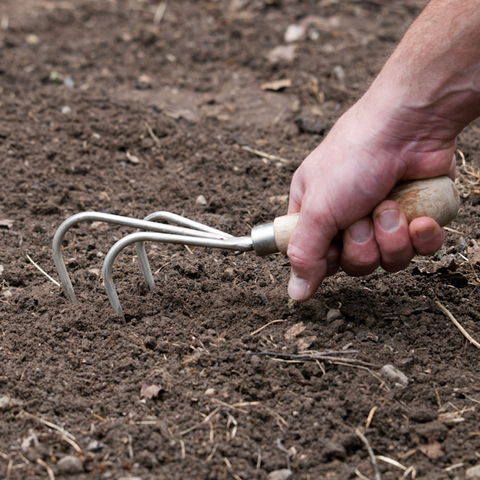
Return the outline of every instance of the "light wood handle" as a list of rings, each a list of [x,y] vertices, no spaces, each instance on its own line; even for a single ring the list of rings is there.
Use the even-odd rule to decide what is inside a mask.
[[[406,214],[409,224],[413,219],[425,216],[435,219],[442,227],[451,222],[456,217],[460,204],[460,199],[458,191],[451,179],[445,176],[428,179],[408,181],[400,184],[394,187],[386,199],[397,201],[401,205]],[[298,221],[299,213],[276,218],[273,223],[274,235],[275,243],[279,251],[286,254],[290,237]]]

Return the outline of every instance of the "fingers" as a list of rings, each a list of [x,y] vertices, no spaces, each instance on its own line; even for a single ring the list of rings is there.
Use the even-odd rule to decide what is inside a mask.
[[[389,272],[397,272],[407,267],[415,254],[416,253],[410,237],[408,222],[402,208],[395,201],[384,201],[374,210],[373,215],[375,233],[375,237],[381,252],[381,264],[384,269]]]
[[[364,217],[345,230],[343,236],[343,247],[340,258],[340,265],[347,274],[353,276],[361,276],[366,275],[374,271],[380,264],[381,255],[379,247],[375,238],[372,219],[368,217]]]
[[[348,275],[355,276],[362,276],[370,274],[380,265],[388,272],[397,272],[407,267],[415,254],[430,255],[436,252],[442,246],[444,239],[444,231],[433,219],[426,217],[415,219],[409,226],[402,208],[394,201],[383,201],[374,211],[372,217],[364,217],[343,232],[343,245],[340,253],[339,264]],[[329,253],[332,262],[339,249],[338,245],[335,251],[332,247]],[[327,272],[327,276],[336,271],[332,269],[332,273]]]
[[[440,249],[444,242],[445,238],[445,232],[433,219],[426,217],[421,217],[412,221],[409,226],[410,237],[414,248],[417,254],[426,256],[427,255],[432,255]]]

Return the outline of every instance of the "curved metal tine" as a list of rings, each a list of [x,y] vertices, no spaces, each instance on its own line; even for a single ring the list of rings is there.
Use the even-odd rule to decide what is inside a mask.
[[[181,227],[142,220],[111,214],[96,212],[82,212],[71,216],[60,225],[55,234],[52,245],[53,258],[63,287],[69,300],[74,304],[76,303],[76,298],[71,281],[64,262],[61,249],[63,239],[68,230],[73,226],[82,221],[98,221],[132,227],[144,230],[183,235],[193,235],[206,238],[211,238],[212,234]],[[228,237],[228,234],[223,235]]]
[[[175,224],[190,228],[194,230],[212,234],[212,238],[218,238],[233,237],[229,234],[203,224],[194,221],[170,212],[160,211],[150,214],[143,219],[146,221],[168,221]],[[136,251],[140,267],[147,285],[150,291],[155,290],[155,283],[145,249],[145,246],[143,241],[135,243]],[[192,232],[192,236],[196,236],[196,232]]]
[[[102,271],[103,279],[108,296],[114,312],[124,317],[123,312],[112,278],[112,274],[113,264],[120,251],[130,244],[135,243],[149,241],[196,246],[201,246],[213,248],[220,248],[241,251],[248,251],[253,250],[253,246],[251,237],[233,237],[225,239],[211,238],[210,239],[191,236],[172,235],[159,233],[145,232],[139,232],[128,235],[116,242],[106,255]]]

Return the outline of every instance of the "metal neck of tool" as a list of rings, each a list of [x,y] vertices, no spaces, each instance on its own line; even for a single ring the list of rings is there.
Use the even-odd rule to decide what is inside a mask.
[[[276,253],[279,251],[275,241],[274,230],[274,226],[273,222],[254,227],[251,232],[251,236],[254,250],[257,256],[264,256]]]

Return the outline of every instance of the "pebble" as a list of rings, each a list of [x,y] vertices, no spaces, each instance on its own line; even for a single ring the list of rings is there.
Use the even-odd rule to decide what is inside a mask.
[[[271,64],[276,64],[282,61],[289,63],[293,61],[295,57],[295,50],[296,50],[294,45],[281,45],[272,49],[267,55],[267,59]]]
[[[292,475],[292,471],[288,469],[279,469],[281,470],[277,470],[270,472],[267,476],[267,480],[285,480],[289,479]]]
[[[326,317],[327,321],[328,322],[332,322],[338,319],[343,319],[343,316],[339,309],[330,309],[328,312]]]
[[[58,470],[60,474],[76,474],[84,472],[84,467],[82,461],[78,458],[74,456],[70,455],[62,458],[58,461],[57,466]]]
[[[38,44],[40,41],[40,40],[38,36],[34,34],[28,34],[26,37],[26,43],[32,45]]]
[[[64,106],[63,108],[62,106],[61,113],[67,115],[71,113],[72,111],[71,107],[67,106]]]
[[[204,195],[199,195],[196,199],[195,203],[198,205],[203,206],[207,205],[207,201]]]
[[[480,464],[476,465],[467,469],[465,473],[467,479],[473,479],[480,478]]]
[[[73,79],[69,76],[66,76],[63,81],[63,85],[68,88],[72,89],[75,87],[75,83]]]
[[[333,72],[337,80],[341,81],[345,80],[345,71],[344,67],[340,65],[336,65],[333,69]]]
[[[12,292],[10,290],[6,290],[3,292],[3,296],[8,300],[12,298],[13,296]]]
[[[291,24],[293,25],[289,25],[285,33],[284,38],[284,42],[289,43],[294,42],[300,40],[305,36],[306,30],[305,26],[296,24]]]
[[[208,388],[205,392],[205,396],[210,397],[214,396],[216,392],[214,388]]]
[[[380,374],[386,379],[399,384],[402,386],[406,386],[408,383],[408,377],[402,372],[392,365],[386,365],[382,366]]]

